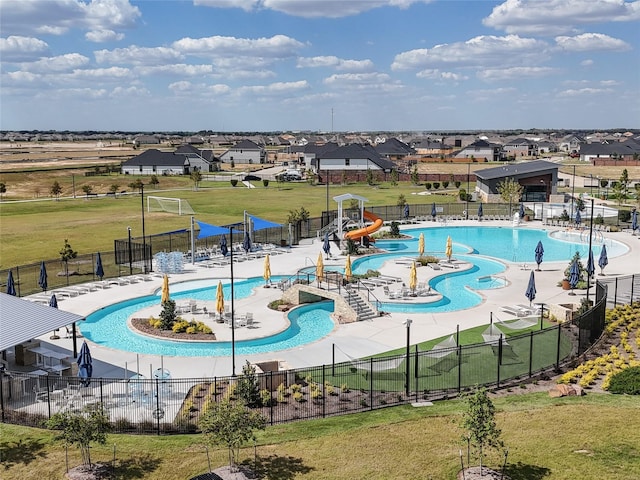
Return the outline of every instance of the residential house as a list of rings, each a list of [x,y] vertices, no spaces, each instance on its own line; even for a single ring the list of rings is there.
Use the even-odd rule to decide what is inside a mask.
[[[489,142],[485,140],[478,140],[465,147],[454,155],[458,158],[472,158],[476,161],[484,162],[501,161],[506,159],[501,145]]]
[[[504,152],[507,157],[516,158],[525,156],[529,157],[538,155],[538,150],[536,142],[529,140],[525,138],[520,137],[515,139],[511,140],[504,144],[502,148]]]
[[[267,154],[265,149],[249,139],[240,140],[240,141],[220,155],[220,161],[224,163],[245,164],[261,164],[266,163]]]
[[[323,152],[316,155],[316,158],[311,161],[311,168],[318,174],[321,172],[330,170],[335,171],[365,171],[370,170],[381,171],[388,173],[396,168],[395,164],[382,156],[372,146],[365,146],[357,144],[350,144],[332,149],[328,149]]]
[[[414,150],[407,144],[395,138],[389,138],[382,142],[376,144],[374,148],[381,156],[393,161],[402,159],[409,155],[414,154]]]
[[[488,202],[501,202],[498,185],[509,177],[518,182],[523,188],[521,201],[536,202],[563,201],[563,197],[552,198],[557,194],[558,170],[558,164],[541,160],[510,164],[475,171],[476,181],[476,190],[481,201]]]
[[[195,171],[210,172],[216,169],[213,159],[213,155],[211,151],[200,151],[190,145],[183,145],[174,152],[165,152],[155,149],[149,149],[123,163],[121,173],[131,175],[188,175]]]

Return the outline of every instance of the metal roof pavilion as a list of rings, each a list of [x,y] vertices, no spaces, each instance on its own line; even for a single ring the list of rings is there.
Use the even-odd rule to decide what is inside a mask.
[[[0,292],[0,352],[9,348],[76,322],[84,320],[82,316],[44,305],[39,304],[10,295]]]

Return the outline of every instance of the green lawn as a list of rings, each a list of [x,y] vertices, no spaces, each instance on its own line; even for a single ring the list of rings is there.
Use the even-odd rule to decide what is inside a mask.
[[[2,242],[0,246],[0,269],[56,258],[66,238],[79,254],[113,250],[113,240],[127,238],[127,226],[131,226],[134,238],[142,235],[141,215],[142,209],[140,195],[133,195],[116,198],[93,198],[88,200],[81,196],[75,199],[48,200],[16,203],[3,203],[0,212],[0,223],[2,230]],[[314,216],[319,216],[326,207],[326,189],[324,185],[312,186],[306,183],[289,183],[278,186],[274,181],[266,188],[256,181],[257,188],[232,187],[226,182],[204,182],[197,192],[185,181],[183,186],[180,190],[165,191],[146,189],[145,194],[186,199],[194,209],[198,220],[218,225],[242,221],[244,212],[279,223],[285,222],[289,212],[304,207]],[[367,206],[395,205],[401,193],[413,204],[429,204],[434,201],[432,196],[411,195],[414,192],[421,191],[425,188],[402,183],[394,187],[386,183],[372,188],[364,183],[344,186],[330,185],[330,209],[338,208],[332,197],[345,193],[352,193],[364,196],[369,200]],[[145,234],[150,235],[190,227],[190,217],[159,212],[145,213]],[[437,195],[437,203],[443,203],[456,201],[452,190],[451,195]],[[131,179],[119,178],[121,184]],[[114,175],[108,181],[116,182]]]
[[[413,478],[454,479],[460,465],[459,452],[466,454],[458,424],[462,406],[461,401],[449,401],[422,408],[405,406],[364,413],[269,427],[257,437],[258,466],[263,479],[368,479]],[[493,399],[498,411],[497,419],[505,445],[509,450],[507,472],[513,480],[619,480],[626,480],[640,477],[640,397],[589,394],[585,397],[549,398],[546,393],[517,395]],[[94,461],[110,461],[115,448],[118,468],[117,479],[144,479],[182,480],[207,471],[207,456],[200,436],[142,436],[110,435],[107,446],[93,447],[92,454]],[[2,452],[2,478],[8,480],[29,478],[60,479],[65,471],[65,452],[48,431],[0,424],[0,448]],[[212,469],[225,465],[227,460],[225,450],[215,448],[210,451]],[[242,451],[241,458],[253,464],[254,449],[252,445]],[[78,451],[69,449],[69,462],[72,467],[79,463]],[[491,456],[488,463],[496,469],[501,463],[499,457]]]

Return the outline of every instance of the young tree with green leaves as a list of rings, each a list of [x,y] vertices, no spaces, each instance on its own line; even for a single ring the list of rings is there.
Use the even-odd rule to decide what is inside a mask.
[[[405,198],[404,194],[400,194],[397,200],[396,205],[400,207],[403,207],[407,202],[406,198]]]
[[[149,182],[155,190],[158,186],[160,182],[157,176],[155,174],[151,176]]]
[[[373,186],[374,184],[374,177],[373,172],[369,167],[366,172],[366,181],[369,186]]]
[[[411,173],[411,180],[414,185],[418,185],[419,183],[419,178],[418,169],[417,165],[414,165],[414,167]]]
[[[91,185],[83,185],[81,188],[85,195],[87,199],[92,192],[93,188]]]
[[[176,302],[170,299],[168,301],[162,302],[162,309],[160,313],[160,330],[170,330],[172,329],[177,317],[176,312]]]
[[[232,402],[227,399],[219,403],[214,403],[210,409],[206,410],[200,419],[199,425],[206,443],[211,445],[228,447],[230,469],[235,470],[236,462],[239,456],[240,448],[250,440],[255,438],[254,434],[255,430],[263,430],[266,425],[266,419],[260,413],[251,410],[241,402]]]
[[[65,239],[63,248],[59,252],[61,259],[65,265],[65,273],[67,280],[67,286],[69,283],[69,279],[68,281],[69,273],[68,264],[69,260],[76,259],[78,252],[72,249],[71,245],[69,244],[68,239]]]
[[[259,382],[256,373],[256,368],[247,361],[243,367],[242,374],[238,379],[236,385],[236,393],[239,399],[243,401],[245,405],[251,408],[261,406]]]
[[[115,183],[111,185],[109,189],[110,193],[114,194],[114,195],[118,192],[120,185]]]
[[[523,186],[519,184],[520,183],[510,177],[509,177],[502,181],[497,184],[497,189],[499,194],[501,198],[505,203],[509,203],[509,215],[511,215],[511,208],[514,203],[518,203],[522,195],[523,190]]]
[[[50,189],[50,192],[52,196],[53,196],[58,200],[63,190],[61,186],[58,181],[54,181]]]
[[[2,200],[2,196],[6,193],[7,190],[6,185],[4,182],[0,182],[0,200]]]
[[[194,185],[194,190],[198,190],[199,185],[202,180],[203,177],[201,172],[199,171],[201,170],[194,170],[190,175],[190,179],[191,179]]]
[[[138,190],[140,193],[144,186],[144,184],[140,178],[139,180],[139,178],[134,181],[128,184],[129,188],[130,188],[134,190]]]
[[[466,409],[463,413],[462,420],[460,426],[467,432],[462,437],[463,442],[470,442],[472,448],[480,463],[480,469],[482,470],[484,455],[487,449],[501,449],[504,445],[500,438],[501,430],[497,427],[495,406],[489,397],[486,389],[476,387],[474,390],[464,395],[463,398],[466,404]]]
[[[84,413],[60,412],[52,415],[46,423],[47,428],[53,430],[59,430],[60,432],[55,438],[62,441],[67,445],[76,445],[80,450],[83,465],[91,466],[91,460],[90,451],[91,443],[97,443],[101,445],[105,445],[107,440],[107,434],[111,428],[110,422],[108,416],[104,414],[100,404],[85,408]]]
[[[399,174],[397,170],[396,168],[392,169],[390,176],[391,185],[393,186],[397,186],[399,179]]]

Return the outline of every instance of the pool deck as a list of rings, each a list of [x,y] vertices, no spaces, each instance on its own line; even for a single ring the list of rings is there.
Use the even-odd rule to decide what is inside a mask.
[[[500,310],[504,306],[528,303],[525,293],[531,270],[537,266],[530,262],[525,269],[521,263],[504,262],[508,268],[498,276],[507,278],[508,283],[505,287],[477,291],[483,298],[482,303],[470,309],[444,313],[390,313],[367,321],[337,325],[332,334],[316,342],[293,349],[253,355],[235,355],[235,372],[240,373],[245,361],[256,362],[270,360],[286,361],[291,368],[299,368],[332,363],[332,345],[336,345],[336,362],[405,347],[407,335],[405,320],[411,317],[410,338],[412,344],[454,333],[458,325],[461,330],[489,323],[491,315],[501,321],[514,318]],[[92,352],[95,377],[120,378],[125,374],[125,365],[129,372],[139,369],[142,374],[163,366],[171,371],[173,377],[193,378],[231,375],[232,371],[232,357],[175,357],[139,354],[117,350],[88,342]],[[235,340],[271,335],[287,327],[286,313],[267,309],[267,303],[281,298],[282,292],[276,288],[258,288],[247,298],[235,300],[236,316],[252,311],[256,324],[255,328],[240,327],[235,329]],[[156,293],[161,288],[162,278],[155,279],[91,292],[61,301],[58,308],[85,316],[111,304],[137,297]],[[553,304],[579,303],[586,291],[578,290],[575,296],[557,286],[568,263],[568,259],[560,262],[542,262],[541,271],[536,271],[536,303]],[[290,275],[309,264],[309,259],[316,259],[322,248],[322,240],[307,240],[303,244],[292,247],[290,252],[271,256],[271,275]],[[626,255],[610,258],[605,270],[606,278],[640,273],[640,237],[626,232],[604,234],[606,238],[622,242],[630,248]],[[187,264],[183,273],[169,275],[170,286],[185,281],[210,279],[214,291],[218,279],[229,280],[229,266],[206,268]],[[234,264],[234,280],[262,276],[264,259],[255,259]],[[381,274],[403,278],[408,285],[410,263],[388,261],[381,268]],[[49,334],[39,338],[43,345],[53,350],[72,351],[72,339],[51,340]],[[419,282],[427,282],[435,276],[461,270],[445,268],[434,270],[428,266],[417,269]],[[210,321],[218,340],[229,340],[231,327]],[[332,258],[324,261],[325,266],[345,264],[346,256],[336,255],[337,248],[332,244]],[[401,230],[412,228],[448,228],[432,221],[401,226]],[[540,222],[523,222],[519,228],[557,230],[553,227],[543,227]],[[511,221],[483,221],[481,226],[511,227]],[[455,221],[452,226],[479,226],[478,221]],[[185,319],[206,320],[209,315],[187,313]],[[382,301],[389,301],[379,286],[373,293]],[[408,297],[404,302],[425,301],[425,297]],[[199,302],[199,307],[204,306],[213,311],[213,302]],[[589,294],[596,295],[593,287]],[[149,315],[149,310],[139,316]]]

